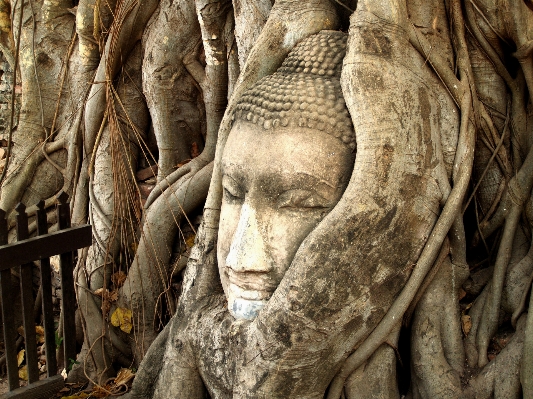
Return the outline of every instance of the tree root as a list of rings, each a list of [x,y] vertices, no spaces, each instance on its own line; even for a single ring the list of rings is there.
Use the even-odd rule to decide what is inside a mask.
[[[380,346],[371,356],[368,360],[350,375],[346,381],[344,388],[344,394],[346,399],[399,399],[400,395],[398,389],[396,377],[397,357],[396,353],[392,346],[397,346],[400,330],[400,324],[398,324],[394,331],[392,331],[385,343]]]
[[[464,353],[460,323],[459,298],[459,290],[468,274],[461,271],[447,259],[417,308],[413,323],[413,329],[411,337],[412,391],[412,399],[425,398],[459,398],[461,391],[461,377],[464,365]]]
[[[166,180],[179,163],[191,158],[191,147],[195,142],[199,150],[203,149],[204,118],[202,100],[202,93],[195,81],[195,76],[187,71],[186,59],[191,53],[200,51],[202,42],[194,1],[182,0],[177,2],[162,1],[159,6],[159,13],[148,26],[143,36],[144,59],[142,68],[143,74],[143,89],[152,119],[152,124],[158,147],[158,183],[166,186],[162,189],[156,186],[147,202],[153,203],[154,190],[160,192],[174,183],[179,177],[170,182]],[[204,75],[204,67],[198,63],[200,74]],[[162,35],[167,38],[161,42]],[[150,206],[145,204],[146,209]]]
[[[12,138],[14,121],[15,107],[15,87],[17,83],[17,73],[19,66],[19,54],[21,34],[22,25],[23,9],[23,3],[20,3],[19,8],[18,32],[16,42],[13,70],[13,85],[11,92],[10,115],[8,131],[8,143],[6,155],[6,160],[2,171],[0,177],[0,187],[1,187],[7,173],[9,165],[9,161],[11,156],[12,144]],[[12,210],[9,207],[7,210],[8,211]],[[14,9],[13,14],[14,16]]]
[[[172,251],[172,243],[178,229],[181,218],[198,207],[205,199],[212,171],[212,162],[191,177],[178,181],[157,200],[150,208],[146,215],[143,230],[134,261],[130,267],[127,279],[121,291],[121,298],[134,313],[135,333],[140,342],[133,343],[136,363],[141,361],[149,346],[156,336],[156,307],[161,295],[167,293],[169,283],[168,266]]]
[[[180,179],[187,180],[200,170],[206,166],[210,162],[206,162],[203,158],[195,158],[186,164],[182,166],[167,176],[161,181],[156,185],[149,195],[144,206],[147,211],[152,205],[160,196],[166,190],[173,185]]]
[[[525,330],[525,338],[522,362],[520,370],[520,380],[522,387],[524,398],[528,398],[533,397],[533,293],[530,297],[529,310]]]
[[[476,342],[478,347],[479,355],[478,363],[481,368],[488,363],[487,355],[487,351],[490,339],[495,333],[498,327],[499,317],[503,287],[505,279],[507,267],[512,253],[514,237],[520,220],[524,203],[529,196],[533,185],[533,148],[529,153],[524,163],[517,174],[510,182],[508,187],[507,196],[511,199],[510,209],[506,218],[502,239],[500,243],[494,271],[493,279],[490,288],[490,292],[485,303],[483,315],[481,319]]]
[[[75,275],[77,298],[78,305],[81,310],[83,331],[84,331],[84,341],[81,352],[78,356],[78,364],[75,364],[69,375],[69,382],[83,382],[90,381],[94,384],[104,381],[113,375],[111,353],[106,350],[106,340],[105,327],[100,309],[96,304],[92,292],[88,289],[87,280],[84,271],[88,253],[88,248],[83,249],[75,271]]]
[[[480,374],[469,381],[467,387],[463,392],[461,398],[468,399],[516,399],[520,398],[520,379],[519,372],[521,359],[524,346],[526,322],[526,317],[523,315],[517,324],[517,330],[505,348],[500,352],[496,358],[484,367]]]
[[[328,399],[339,399],[345,379],[356,369],[385,341],[386,337],[404,314],[416,294],[437,257],[440,247],[460,210],[469,182],[473,161],[474,132],[473,127],[470,123],[470,95],[467,91],[462,103],[461,132],[458,147],[463,146],[464,158],[456,162],[460,166],[456,177],[454,186],[431,234],[408,281],[402,291],[381,321],[366,339],[346,361],[341,370],[333,380],[328,395]]]

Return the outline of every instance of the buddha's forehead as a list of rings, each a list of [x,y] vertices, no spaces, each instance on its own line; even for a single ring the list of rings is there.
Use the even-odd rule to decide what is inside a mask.
[[[265,130],[252,123],[240,121],[235,124],[229,135],[222,158],[222,168],[225,175],[229,174],[234,178],[252,179],[266,176],[270,178],[274,175],[289,179],[299,177],[303,178],[307,175],[330,184],[335,185],[344,178],[353,165],[351,150],[340,140],[323,131],[307,128],[282,128]]]

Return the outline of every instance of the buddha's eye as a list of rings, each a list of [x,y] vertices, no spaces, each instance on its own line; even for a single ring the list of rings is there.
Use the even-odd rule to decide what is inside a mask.
[[[244,199],[244,191],[242,190],[234,179],[228,176],[224,176],[222,182],[223,186],[224,198],[228,203],[241,203]]]
[[[293,189],[283,192],[278,198],[278,208],[291,208],[304,210],[321,209],[329,208],[329,201],[313,191],[301,189]]]

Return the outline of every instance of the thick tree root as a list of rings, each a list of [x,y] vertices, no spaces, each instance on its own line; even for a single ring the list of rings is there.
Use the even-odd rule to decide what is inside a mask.
[[[459,291],[468,274],[467,270],[463,270],[452,264],[448,258],[439,269],[438,273],[418,305],[413,322],[411,340],[411,359],[412,377],[411,390],[413,399],[432,398],[459,398],[462,391],[460,376],[462,376],[465,356],[462,341],[462,333],[460,324]]]
[[[167,187],[177,180],[166,181],[179,163],[191,158],[191,150],[193,143],[197,144],[197,149],[201,151],[204,139],[202,135],[204,117],[202,110],[201,92],[193,78],[187,71],[184,65],[184,58],[192,52],[196,51],[201,42],[200,27],[193,1],[183,0],[178,2],[164,1],[159,5],[159,12],[148,26],[143,36],[144,59],[142,68],[143,78],[143,89],[150,112],[154,131],[158,146],[158,185],[156,189],[161,192],[159,185],[167,183]],[[145,206],[147,209],[153,201],[153,190]]]
[[[479,375],[468,382],[468,386],[463,393],[462,398],[469,399],[516,399],[520,398],[520,364],[523,352],[525,335],[526,317],[523,316],[517,323],[517,330],[505,348],[500,352],[496,358],[483,368]]]
[[[127,279],[124,284],[121,294],[124,305],[133,311],[134,317],[135,338],[136,342],[132,341],[135,354],[135,362],[139,364],[150,345],[157,335],[156,329],[157,325],[156,320],[157,310],[161,300],[161,295],[170,295],[167,290],[171,280],[167,270],[172,251],[172,244],[178,230],[181,219],[202,204],[206,196],[212,171],[212,164],[209,164],[194,175],[184,180],[179,180],[154,203],[146,214],[142,233],[134,261],[130,267]],[[175,301],[171,296],[167,300],[171,305]]]
[[[530,297],[529,312],[527,315],[527,321],[525,329],[525,338],[522,362],[520,370],[520,380],[522,387],[524,398],[528,398],[533,397],[533,293]]]
[[[509,212],[506,218],[502,239],[500,243],[492,282],[489,293],[486,300],[477,335],[476,343],[478,348],[479,354],[478,363],[481,368],[488,363],[487,350],[491,338],[495,334],[499,324],[499,315],[506,272],[509,264],[513,248],[514,239],[518,226],[524,203],[529,198],[531,190],[533,186],[533,150],[530,150],[528,155],[520,170],[509,184],[508,193],[511,200],[511,204]]]
[[[398,359],[396,350],[400,331],[400,323],[398,323],[396,329],[390,334],[385,343],[380,346],[368,360],[349,376],[345,383],[344,390],[344,395],[346,399],[399,399],[400,395],[398,390],[396,369]]]

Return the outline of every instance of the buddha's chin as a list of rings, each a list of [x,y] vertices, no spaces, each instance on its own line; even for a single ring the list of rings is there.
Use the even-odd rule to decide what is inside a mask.
[[[265,300],[256,300],[242,299],[244,298],[230,296],[228,299],[228,309],[233,317],[236,319],[253,320],[256,318],[260,310],[266,305],[267,301]]]
[[[242,320],[254,320],[257,316],[260,310],[265,306],[272,294],[272,292],[265,290],[259,290],[248,284],[247,289],[240,286],[232,281],[231,276],[230,275],[228,290],[228,309],[234,318]]]

